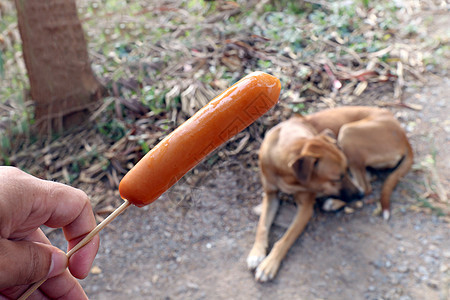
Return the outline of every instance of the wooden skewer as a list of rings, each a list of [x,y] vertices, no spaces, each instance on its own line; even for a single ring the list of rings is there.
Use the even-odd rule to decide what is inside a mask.
[[[132,204],[129,201],[125,200],[124,203],[115,210],[105,219],[99,224],[87,235],[66,254],[68,259],[77,251],[84,246],[96,235],[127,208]],[[40,281],[33,284],[18,300],[25,300],[45,282],[48,278],[45,278]]]

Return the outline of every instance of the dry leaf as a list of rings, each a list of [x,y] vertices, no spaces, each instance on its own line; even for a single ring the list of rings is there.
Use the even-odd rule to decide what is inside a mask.
[[[362,94],[367,87],[368,86],[368,82],[366,81],[361,81],[356,87],[353,92],[354,95],[359,96]]]

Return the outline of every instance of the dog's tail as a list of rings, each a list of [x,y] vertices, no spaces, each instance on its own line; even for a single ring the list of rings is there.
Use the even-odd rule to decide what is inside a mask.
[[[397,184],[400,179],[407,174],[411,167],[413,163],[413,151],[411,146],[407,140],[406,142],[406,152],[399,164],[392,173],[389,174],[383,185],[381,193],[381,197],[380,202],[381,202],[382,214],[384,219],[388,220],[390,216],[390,197],[393,190]]]

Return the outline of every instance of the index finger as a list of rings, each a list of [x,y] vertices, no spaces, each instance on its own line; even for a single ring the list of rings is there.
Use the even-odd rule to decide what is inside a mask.
[[[68,250],[72,249],[82,238],[95,228],[96,223],[90,201],[86,194],[82,191],[65,185],[47,181],[43,184],[47,184],[47,196],[41,201],[48,201],[50,206],[55,205],[49,218],[45,224],[50,227],[62,227],[65,237],[68,242]],[[87,276],[91,266],[99,247],[99,237],[96,236],[86,245],[75,253],[69,260],[69,268],[72,274],[78,278],[83,278]]]
[[[62,227],[67,241],[71,241],[84,236],[97,226],[90,201],[86,193],[80,190],[63,184],[42,180],[41,181],[43,191],[41,195],[40,204],[44,206],[48,207],[50,213],[45,223],[46,226],[55,228]]]
[[[60,202],[64,204],[62,209],[59,208],[60,203],[53,211],[45,225],[52,227],[62,227],[65,236],[68,243],[68,250],[72,249],[82,239],[95,228],[96,224],[92,209],[89,201],[84,205],[80,211],[76,208],[74,211],[78,212],[77,217],[72,222],[67,225],[65,225],[70,218],[64,215],[66,209],[73,209],[75,208],[66,202],[71,200],[65,197],[65,201],[59,201],[58,199],[63,196],[68,197],[64,192],[54,190],[55,195],[47,197],[51,202],[51,197],[56,197],[56,201],[52,202]],[[84,278],[88,275],[90,268],[99,248],[99,238],[97,234],[92,240],[76,252],[70,257],[68,266],[72,275],[80,279]],[[83,191],[73,189],[79,191],[85,195]],[[67,186],[62,185],[64,190]],[[40,238],[44,239],[45,236]],[[63,193],[60,195],[57,193]]]
[[[88,197],[83,191],[61,184],[45,181],[43,185],[47,185],[47,196],[41,201],[48,201],[50,206],[55,205],[45,225],[52,227],[62,227],[65,237],[68,242],[68,250],[72,249],[82,238],[95,228],[96,223],[92,208]],[[99,237],[95,236],[89,243],[75,253],[69,260],[69,269],[74,276],[81,279],[87,276],[91,266],[99,247]]]

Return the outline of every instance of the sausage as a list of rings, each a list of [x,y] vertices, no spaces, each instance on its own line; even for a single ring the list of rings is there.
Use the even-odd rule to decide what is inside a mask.
[[[206,156],[219,146],[251,124],[277,103],[281,87],[279,80],[275,77],[262,72],[255,72],[243,78],[211,101],[189,119],[172,132],[150,151],[124,176],[119,185],[119,191],[122,198],[139,207],[147,205],[153,202]]]

